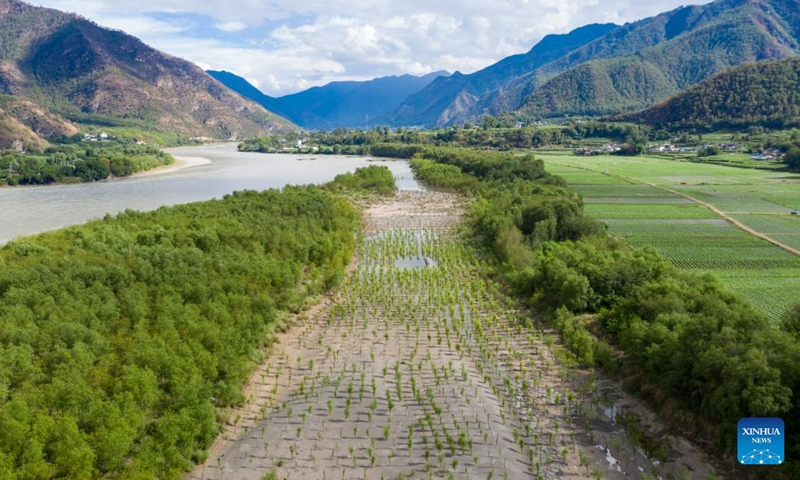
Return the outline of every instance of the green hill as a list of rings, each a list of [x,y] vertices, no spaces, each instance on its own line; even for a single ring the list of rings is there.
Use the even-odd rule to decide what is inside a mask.
[[[705,129],[740,128],[757,125],[773,128],[786,128],[800,126],[800,58],[791,58],[779,61],[768,61],[732,68],[684,91],[668,100],[635,114],[625,116],[626,119],[640,121],[648,124],[682,128],[701,128]]]

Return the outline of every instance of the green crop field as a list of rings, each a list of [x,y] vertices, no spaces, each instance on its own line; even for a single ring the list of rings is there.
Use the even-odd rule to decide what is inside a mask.
[[[796,234],[792,235],[772,235],[771,237],[787,246],[800,250],[800,234]]]
[[[755,183],[779,183],[787,181],[799,181],[800,177],[781,171],[773,171],[739,168],[707,163],[697,163],[663,156],[647,155],[631,157],[603,155],[599,156],[579,156],[546,153],[537,155],[550,165],[579,166],[629,178],[635,181],[642,181],[661,186],[673,188],[683,185],[745,185]]]
[[[731,215],[736,219],[760,232],[764,233],[770,236],[781,235],[800,235],[800,217],[788,215],[740,214]]]
[[[747,153],[725,153],[709,157],[689,157],[683,156],[680,158],[693,162],[698,163],[715,164],[740,168],[765,169],[782,170],[786,167],[782,162],[774,160],[759,160],[751,158],[751,155]]]
[[[665,205],[661,203],[645,203],[640,199],[631,199],[632,203],[626,204],[618,203],[619,198],[613,203],[587,203],[586,208],[587,213],[597,218],[606,219],[624,218],[675,219],[712,219],[717,217],[714,213],[705,207],[697,204],[673,205]]]
[[[571,184],[581,185],[585,184],[600,185],[631,185],[631,183],[621,179],[604,175],[598,175],[594,172],[590,171],[585,171],[567,166],[554,165],[552,166],[548,164],[548,171],[553,174],[560,176]]]
[[[605,204],[638,204],[644,202],[653,205],[697,205],[690,200],[685,198],[675,196],[671,197],[591,197],[583,195],[584,201],[588,204],[600,203]]]
[[[800,258],[746,232],[704,206],[665,189],[673,190],[714,206],[738,221],[786,245],[800,249],[800,218],[791,214],[792,209],[800,208],[800,175],[689,162],[656,156],[628,157],[605,156],[583,157],[560,154],[540,154],[549,171],[562,177],[583,196],[587,213],[603,221],[611,234],[626,238],[633,246],[652,246],[679,268],[715,275],[730,289],[745,296],[755,306],[778,321],[793,303],[800,301]]]
[[[675,190],[702,201],[712,204],[726,213],[772,213],[788,215],[794,209],[800,207],[800,184],[753,183],[744,185],[708,185],[694,186],[687,188],[676,188]]]
[[[645,185],[637,184],[631,184],[624,182],[606,185],[602,184],[580,184],[575,181],[575,177],[568,175],[562,175],[570,184],[574,188],[580,192],[585,197],[622,198],[672,198],[676,195]],[[614,178],[591,172],[585,172],[584,175],[587,180],[591,180],[589,174],[597,177]]]

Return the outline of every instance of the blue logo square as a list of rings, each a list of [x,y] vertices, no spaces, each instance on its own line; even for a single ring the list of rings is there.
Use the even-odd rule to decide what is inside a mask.
[[[738,423],[738,460],[741,465],[778,465],[785,462],[785,454],[784,441],[785,433],[783,420],[779,418],[742,418]]]

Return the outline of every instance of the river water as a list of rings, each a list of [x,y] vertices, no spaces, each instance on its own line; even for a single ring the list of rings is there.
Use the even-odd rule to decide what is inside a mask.
[[[149,210],[164,206],[218,198],[237,190],[261,190],[299,184],[324,183],[331,180],[337,175],[370,164],[386,165],[394,173],[399,189],[416,190],[420,188],[413,178],[409,162],[346,156],[265,154],[237,152],[235,143],[167,149],[174,157],[204,158],[207,163],[176,170],[124,179],[72,185],[57,185],[26,187],[0,187],[0,244],[17,237],[86,222],[91,219],[117,213],[126,209]]]

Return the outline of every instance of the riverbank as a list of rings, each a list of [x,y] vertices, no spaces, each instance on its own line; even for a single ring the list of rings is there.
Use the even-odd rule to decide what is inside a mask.
[[[111,181],[69,184],[55,184],[33,187],[0,188],[0,203],[16,207],[0,210],[0,244],[17,237],[82,223],[94,218],[101,218],[108,214],[114,215],[127,209],[145,211],[165,206],[221,198],[235,191],[246,190],[260,191],[271,188],[282,188],[286,185],[320,184],[333,180],[336,176],[372,164],[364,158],[325,156],[315,161],[298,161],[295,156],[239,153],[234,145],[204,145],[163,149],[177,159],[179,163],[132,177],[126,177]],[[387,162],[381,164],[388,166],[398,180],[398,187],[408,189],[421,188],[414,181],[408,162]],[[204,166],[198,166],[200,160],[193,161],[186,158],[203,159]]]
[[[169,173],[172,173],[189,168],[213,163],[210,159],[202,157],[184,156],[173,156],[175,163],[140,172],[130,175],[128,178],[144,177]]]

